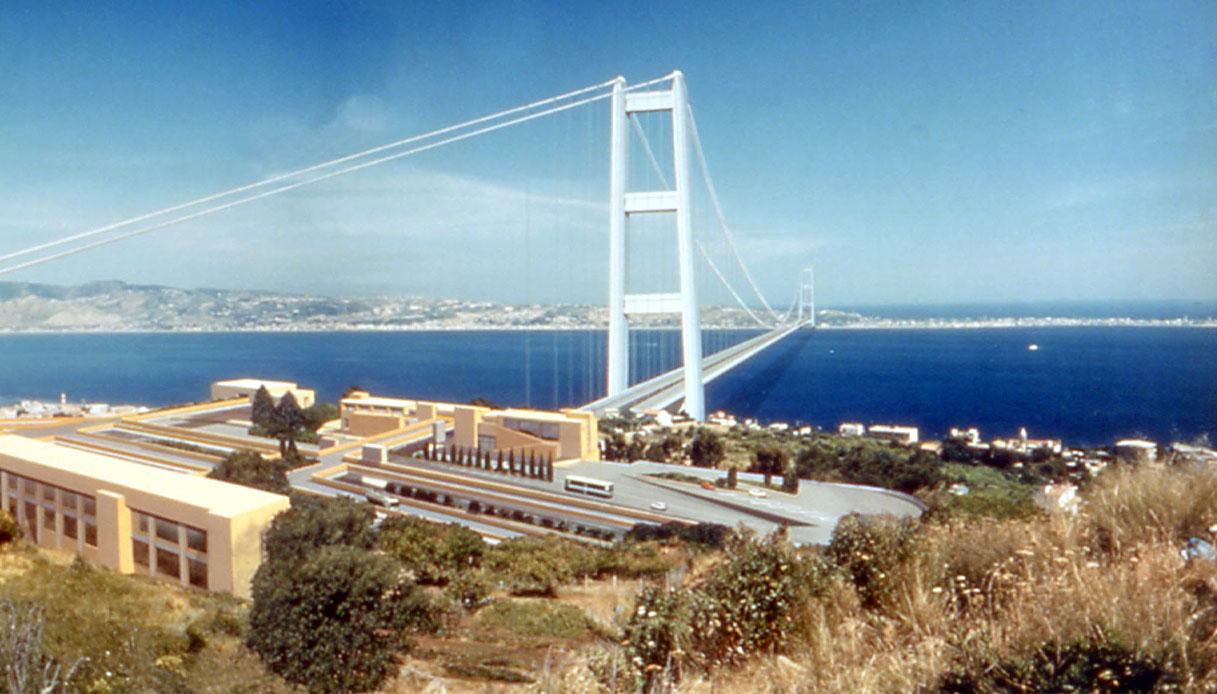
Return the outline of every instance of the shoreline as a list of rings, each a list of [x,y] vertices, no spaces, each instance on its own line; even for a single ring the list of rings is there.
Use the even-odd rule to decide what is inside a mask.
[[[194,328],[70,328],[60,329],[26,328],[16,329],[0,328],[0,336],[98,334],[198,334],[317,333],[482,332],[552,332],[569,331],[604,332],[608,327],[595,325],[505,326],[488,325],[426,326],[343,325],[330,327],[288,326]],[[1217,319],[1138,319],[1118,318],[1086,319],[1064,318],[1012,318],[991,320],[943,319],[884,319],[845,324],[818,325],[808,329],[829,331],[850,330],[997,330],[1040,328],[1146,328],[1217,329]],[[703,330],[764,332],[763,328],[730,326],[703,326]],[[633,326],[634,331],[680,331],[680,326],[661,326],[655,327]]]

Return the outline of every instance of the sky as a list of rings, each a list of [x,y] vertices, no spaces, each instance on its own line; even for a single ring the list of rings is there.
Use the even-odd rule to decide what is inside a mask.
[[[118,3],[5,1],[0,14],[0,254],[363,149],[624,75],[633,84],[679,70],[684,73],[714,184],[742,255],[771,304],[788,304],[801,267],[814,264],[821,306],[1026,301],[1216,300],[1217,289],[1217,2],[1190,2],[717,2],[513,3],[209,2]],[[5,280],[63,283],[108,279],[177,286],[264,289],[336,295],[423,295],[506,300],[604,300],[607,257],[607,109],[600,107],[481,138],[6,276]],[[644,273],[669,274],[657,251],[637,263]]]

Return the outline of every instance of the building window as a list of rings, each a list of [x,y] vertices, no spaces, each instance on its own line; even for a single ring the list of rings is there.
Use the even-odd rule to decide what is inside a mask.
[[[73,539],[78,539],[78,529],[77,520],[74,516],[65,515],[63,521],[64,525],[63,530],[63,535],[68,538]]]
[[[18,481],[21,476],[10,473],[8,476],[8,488],[15,491],[18,487]]]
[[[97,525],[93,522],[86,520],[85,525],[85,545],[96,548],[98,543]]]
[[[208,587],[207,572],[207,563],[193,558],[188,558],[188,579],[190,585],[206,590]]]
[[[45,529],[51,530],[55,530],[55,518],[56,514],[53,509],[43,508],[43,525]]]
[[[158,574],[180,580],[180,568],[179,555],[174,552],[168,551],[163,548],[156,547],[156,566]]]
[[[77,503],[77,494],[65,490],[62,495],[62,504],[64,509],[72,510],[76,510],[78,506]]]
[[[23,485],[25,496],[30,497],[35,497],[36,494],[37,484],[34,480],[28,479],[23,479],[25,485]]]
[[[185,526],[186,531],[187,547],[191,550],[202,553],[207,553],[207,533],[202,530],[188,526]]]
[[[56,488],[52,486],[43,484],[42,487],[42,496],[44,501],[54,503],[56,496]]]
[[[38,540],[37,515],[37,506],[31,502],[25,502],[24,506],[25,526],[26,530],[30,533],[30,539],[37,544]]]
[[[149,517],[143,513],[135,512],[136,528],[136,532],[146,536],[149,534]]]
[[[179,542],[178,524],[160,518],[156,518],[155,522],[157,538],[175,544]]]
[[[555,423],[542,423],[540,433],[541,438],[552,440],[557,440],[559,437],[559,425]]]
[[[145,568],[150,566],[150,549],[148,543],[141,540],[133,540],[133,559],[136,564]]]
[[[96,518],[96,505],[94,497],[82,495],[83,501],[83,512],[86,518]]]
[[[478,449],[484,451],[492,451],[496,450],[496,436],[480,435],[478,437]]]

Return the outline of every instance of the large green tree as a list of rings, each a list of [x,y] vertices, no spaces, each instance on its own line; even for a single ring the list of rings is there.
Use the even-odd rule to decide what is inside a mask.
[[[271,434],[279,439],[280,453],[285,458],[289,456],[295,458],[299,456],[296,443],[302,429],[307,421],[292,392],[287,392],[282,397],[278,406],[275,410],[274,422]]]
[[[207,476],[211,478],[282,494],[290,493],[291,487],[286,476],[286,465],[281,461],[271,461],[252,451],[234,451],[218,464]]]
[[[259,435],[268,435],[274,427],[274,422],[276,407],[272,397],[263,384],[255,393],[251,406],[251,421],[253,425],[252,433]]]
[[[246,645],[259,654],[267,668],[314,694],[373,691],[398,670],[395,655],[406,646],[405,630],[412,625],[419,626],[428,619],[426,596],[411,582],[403,579],[402,567],[394,558],[349,546],[333,545],[318,549],[302,561],[266,561],[253,579],[253,603]]]
[[[713,431],[703,428],[698,429],[690,445],[689,453],[692,464],[699,467],[716,468],[726,457],[725,445],[721,437]]]
[[[373,525],[375,513],[371,506],[345,497],[325,498],[312,498],[301,495],[293,497],[291,508],[275,517],[264,539],[264,550],[268,561],[299,560],[319,548],[332,545],[345,545],[364,550],[372,548],[376,541],[376,531]]]
[[[764,485],[769,486],[773,475],[781,473],[786,466],[787,460],[786,452],[781,447],[774,445],[764,445],[755,449],[753,455],[755,468],[764,475]]]

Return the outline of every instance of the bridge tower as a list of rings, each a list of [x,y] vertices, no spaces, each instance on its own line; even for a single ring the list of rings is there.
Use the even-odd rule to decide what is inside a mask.
[[[617,395],[629,387],[628,315],[677,313],[681,315],[684,380],[684,411],[697,421],[705,421],[705,411],[700,318],[696,291],[693,236],[692,238],[687,93],[682,73],[675,71],[669,89],[627,92],[624,77],[617,77],[611,98],[609,266],[609,310],[607,388],[609,396]],[[626,285],[628,254],[625,233],[629,217],[644,214],[674,214],[676,225],[679,292],[630,294]],[[672,190],[630,191],[628,181],[628,114],[644,112],[670,112],[672,117],[674,173],[674,186]]]
[[[801,271],[800,275],[798,309],[798,318],[797,322],[801,324],[804,320],[804,312],[807,311],[807,320],[813,328],[815,324],[814,268],[810,266]]]

